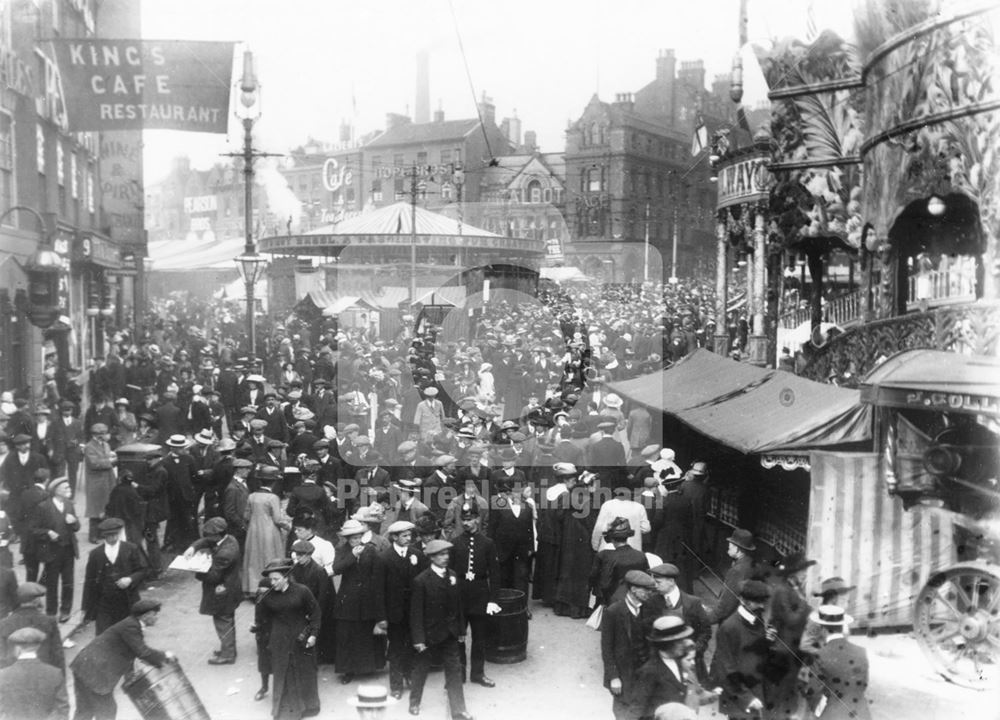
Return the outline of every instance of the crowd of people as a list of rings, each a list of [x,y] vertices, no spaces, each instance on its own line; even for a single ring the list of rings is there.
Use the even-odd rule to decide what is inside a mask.
[[[311,327],[295,317],[265,333],[262,354],[240,355],[237,326],[205,305],[162,302],[146,329],[114,332],[89,373],[85,397],[12,398],[0,406],[2,517],[0,653],[11,667],[43,656],[64,671],[59,627],[76,611],[73,577],[81,528],[91,542],[79,612],[98,635],[72,662],[77,719],[115,717],[114,688],[136,657],[159,666],[173,657],[144,645],[141,629],[154,623],[160,606],[140,595],[143,583],[164,573],[169,557],[205,558],[196,576],[203,586],[200,613],[211,617],[220,646],[208,663],[224,666],[236,662],[236,608],[252,599],[261,683],[255,699],[271,697],[273,717],[307,717],[319,713],[318,665],[330,663],[345,684],[388,670],[389,696],[409,695],[409,712],[418,715],[429,668],[442,664],[452,717],[468,717],[462,682],[494,687],[485,670],[492,616],[500,612],[502,587],[601,629],[604,676],[616,718],[651,718],[663,704],[678,718],[711,701],[732,717],[797,718],[824,703],[827,717],[864,717],[862,662],[856,665],[848,699],[830,696],[825,651],[844,638],[847,621],[830,594],[817,614],[818,632],[805,629],[812,608],[802,593],[803,558],[791,558],[780,568],[755,566],[753,537],[738,529],[727,540],[734,562],[717,603],[706,609],[693,592],[715,542],[706,516],[709,466],[701,460],[682,472],[648,408],[623,398],[608,384],[656,371],[712,340],[713,297],[706,286],[640,286],[543,290],[535,302],[497,301],[480,309],[468,335],[453,337],[421,315],[392,339],[375,338],[368,328]],[[36,619],[46,639],[15,635],[8,620],[24,612]],[[18,584],[10,545],[19,544],[25,577]],[[811,684],[799,682],[803,659],[815,655]],[[68,708],[64,686],[50,697],[53,707]],[[0,670],[0,693],[6,696],[7,670]]]

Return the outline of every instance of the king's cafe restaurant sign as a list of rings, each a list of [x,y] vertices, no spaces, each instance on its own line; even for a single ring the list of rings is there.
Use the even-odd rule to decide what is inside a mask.
[[[717,189],[718,193],[717,205],[719,209],[742,203],[763,201],[768,199],[772,181],[771,175],[767,168],[769,157],[764,155],[740,159],[730,164],[721,166],[718,171]]]

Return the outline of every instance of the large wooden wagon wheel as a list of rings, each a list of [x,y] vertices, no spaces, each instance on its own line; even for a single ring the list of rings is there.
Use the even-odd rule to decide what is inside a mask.
[[[984,562],[971,562],[957,565],[932,576],[919,594],[914,609],[914,630],[919,644],[938,672],[950,681],[963,686],[983,690],[1000,686],[1000,566]]]

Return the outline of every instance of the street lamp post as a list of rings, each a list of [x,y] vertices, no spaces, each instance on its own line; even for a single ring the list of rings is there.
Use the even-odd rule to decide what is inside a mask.
[[[235,258],[238,271],[245,284],[246,294],[246,310],[248,353],[249,363],[252,369],[255,362],[256,342],[254,285],[262,277],[267,261],[264,257],[258,254],[253,232],[253,182],[254,174],[253,163],[255,155],[252,143],[252,127],[260,114],[259,99],[259,88],[254,70],[252,53],[248,50],[244,52],[243,73],[240,83],[240,101],[237,106],[237,116],[241,119],[244,129],[243,168],[245,188],[245,215],[244,220],[245,244],[243,254]]]

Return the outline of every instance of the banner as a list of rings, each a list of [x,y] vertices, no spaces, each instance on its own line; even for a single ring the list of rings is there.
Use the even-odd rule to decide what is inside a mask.
[[[228,126],[234,43],[164,40],[58,39],[53,42],[70,131],[165,129],[225,134]]]

